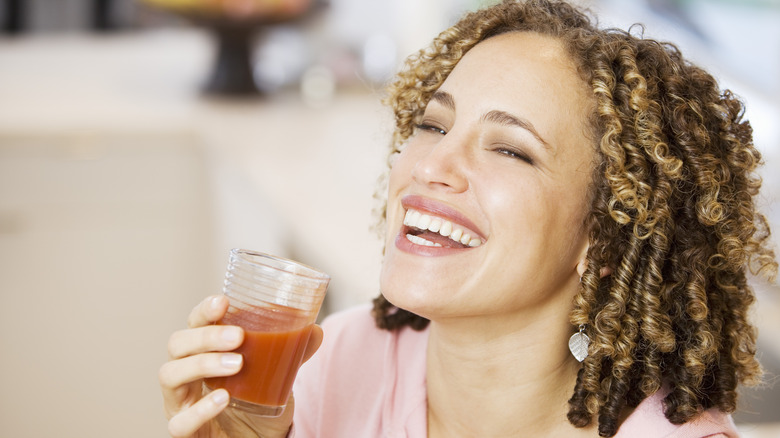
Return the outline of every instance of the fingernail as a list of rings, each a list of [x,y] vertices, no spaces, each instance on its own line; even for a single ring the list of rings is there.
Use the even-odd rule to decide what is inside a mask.
[[[215,390],[212,394],[212,399],[215,404],[220,405],[224,404],[228,401],[229,397],[227,391],[221,390]]]
[[[226,353],[221,356],[221,362],[222,366],[231,369],[236,368],[241,365],[243,358],[241,354],[230,353]]]
[[[236,342],[240,339],[241,335],[241,329],[237,327],[228,326],[224,327],[221,335],[223,340],[224,341],[232,344]]]
[[[210,302],[210,306],[215,309],[217,309],[219,305],[220,297],[221,296],[215,296],[211,298]]]

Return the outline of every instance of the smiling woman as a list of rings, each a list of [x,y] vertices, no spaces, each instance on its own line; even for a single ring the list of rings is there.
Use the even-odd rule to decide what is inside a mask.
[[[384,213],[385,249],[378,296],[371,311],[367,305],[331,316],[322,324],[325,335],[321,348],[301,370],[286,412],[279,418],[248,418],[226,408],[225,394],[199,395],[201,377],[236,373],[240,364],[219,361],[241,341],[223,338],[225,327],[207,326],[221,317],[227,305],[218,299],[205,301],[192,312],[190,328],[171,337],[172,359],[160,371],[172,436],[422,437],[501,436],[733,437],[738,435],[729,414],[736,409],[737,385],[758,383],[761,372],[755,357],[755,332],[746,317],[754,297],[746,279],[749,271],[776,276],[777,264],[766,243],[770,231],[752,203],[761,183],[753,174],[760,161],[741,103],[704,71],[686,61],[673,45],[643,39],[622,31],[598,29],[587,15],[564,1],[506,1],[467,15],[409,60],[389,89],[387,100],[396,116]],[[316,329],[310,357],[322,336]]]
[[[544,330],[558,329],[563,337],[570,329],[565,318],[554,326],[545,318],[567,313],[578,280],[577,265],[587,249],[586,215],[588,211],[590,172],[580,168],[594,162],[595,150],[585,132],[592,101],[561,45],[556,39],[529,33],[506,33],[485,41],[466,53],[434,95],[447,98],[431,99],[421,116],[418,131],[412,135],[392,167],[387,205],[388,235],[381,279],[382,294],[397,306],[434,320],[442,316],[479,316],[502,332],[511,333],[545,315]],[[410,208],[452,222],[470,241],[472,232],[484,243],[472,247],[444,248],[417,245],[404,236],[409,232],[400,219]],[[558,87],[541,86],[548,79]],[[489,62],[494,68],[482,69]]]

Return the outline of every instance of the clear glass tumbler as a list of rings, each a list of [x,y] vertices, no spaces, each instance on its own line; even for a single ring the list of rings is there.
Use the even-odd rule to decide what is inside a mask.
[[[230,406],[254,414],[266,416],[279,416],[284,410],[314,324],[323,301],[330,278],[327,274],[297,262],[257,252],[241,249],[232,249],[230,255],[223,292],[229,299],[230,305],[226,315],[217,324],[241,326],[245,331],[244,343],[234,352],[242,354],[244,359],[241,371],[233,376],[205,379],[206,390],[225,388],[231,395]]]

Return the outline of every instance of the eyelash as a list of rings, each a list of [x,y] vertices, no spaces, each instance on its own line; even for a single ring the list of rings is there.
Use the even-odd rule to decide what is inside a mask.
[[[424,131],[428,131],[439,134],[443,135],[447,135],[445,130],[430,124],[421,123],[414,126],[419,130]]]
[[[497,147],[494,151],[507,156],[511,158],[520,160],[525,162],[529,164],[534,164],[534,160],[522,153],[513,149],[505,147]],[[443,129],[436,126],[424,123],[416,124],[415,128],[421,131],[426,131],[442,135],[446,135],[447,132]]]
[[[533,165],[534,163],[533,159],[526,155],[518,151],[508,148],[504,147],[500,147],[495,149],[496,152],[506,155],[512,158],[520,160]]]

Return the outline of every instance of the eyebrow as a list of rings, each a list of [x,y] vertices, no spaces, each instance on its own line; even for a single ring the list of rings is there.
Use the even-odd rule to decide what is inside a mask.
[[[450,93],[443,91],[438,90],[432,95],[431,100],[435,101],[449,109],[454,111],[456,107],[454,98]]]
[[[494,123],[507,126],[512,126],[521,128],[527,131],[547,149],[551,149],[550,144],[542,138],[531,122],[526,119],[522,118],[501,110],[491,110],[480,118],[481,121]],[[431,100],[436,102],[453,111],[456,107],[454,97],[448,92],[439,90],[432,95]]]

